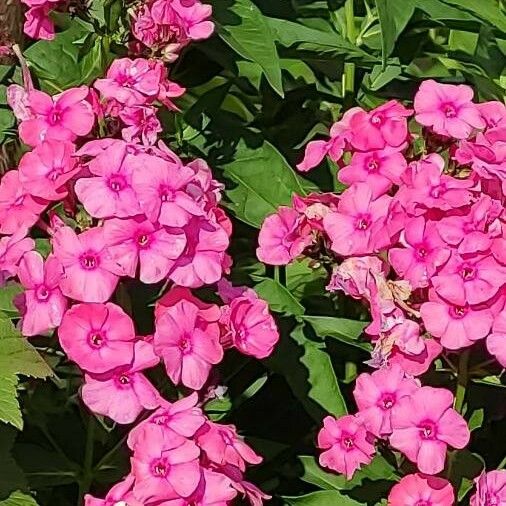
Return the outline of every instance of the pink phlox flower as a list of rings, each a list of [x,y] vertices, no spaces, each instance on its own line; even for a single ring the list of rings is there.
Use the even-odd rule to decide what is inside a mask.
[[[34,249],[35,247],[35,242],[32,238],[26,237],[26,231],[19,229],[11,236],[1,237],[0,240],[0,286],[4,285],[6,280],[17,275],[19,263],[25,253]]]
[[[194,392],[190,395],[171,403],[160,398],[160,407],[146,419],[132,429],[129,433],[127,442],[130,449],[134,450],[139,440],[139,436],[146,426],[153,424],[162,426],[167,430],[171,430],[177,434],[184,438],[191,438],[202,427],[206,420],[201,410],[197,405],[199,401],[197,392]]]
[[[160,394],[141,371],[153,367],[159,362],[159,358],[154,352],[151,344],[142,340],[135,342],[133,360],[131,364],[119,367],[111,371],[101,374],[85,373],[85,380],[81,393],[83,401],[93,413],[105,416],[120,424],[129,424],[135,421],[138,416],[144,409],[151,410],[156,409],[160,404]]]
[[[331,193],[312,193],[304,197],[294,194],[292,198],[292,204],[294,209],[305,217],[304,222],[310,225],[311,229],[315,231],[323,231],[323,219],[329,212],[337,210],[339,199],[338,195]]]
[[[318,448],[324,451],[320,454],[319,461],[320,465],[342,474],[348,479],[352,478],[356,470],[360,469],[362,465],[366,465],[370,463],[375,453],[374,438],[372,434],[368,432],[360,418],[351,415],[347,415],[337,419],[330,416],[325,417],[323,421],[323,426],[318,434]]]
[[[74,157],[75,147],[71,142],[49,140],[41,143],[32,151],[25,154],[21,159],[19,165],[19,181],[24,187],[29,189],[30,194],[47,200],[61,200],[67,196],[68,191],[65,185],[70,180],[80,171],[80,167],[77,163],[77,158]]]
[[[58,141],[73,141],[78,137],[86,136],[91,130],[95,122],[95,118],[90,104],[86,99],[89,93],[88,87],[82,86],[78,88],[72,88],[52,97],[41,91],[33,90],[29,92],[28,97],[29,108],[34,118],[22,121],[19,127],[19,133],[22,141],[31,146],[35,146],[47,139],[52,139]]]
[[[258,464],[262,462],[262,457],[256,454],[252,448],[245,443],[243,439],[237,433],[236,428],[232,425],[226,425],[215,423],[208,421],[199,430],[196,435],[196,441],[208,460],[213,463],[219,466],[223,466],[229,464],[237,467],[244,472],[246,468],[246,463],[253,464]]]
[[[506,107],[504,103],[499,101],[487,101],[476,105],[482,117],[486,124],[486,128],[491,128],[502,127],[506,126]]]
[[[491,506],[496,505],[500,506],[506,503],[506,470],[494,470],[487,473],[486,472],[482,472],[479,477],[475,479],[476,489],[476,493],[470,498],[470,506]]]
[[[22,295],[24,311],[22,315],[21,330],[23,335],[30,336],[44,333],[59,326],[68,304],[59,287],[59,283],[63,275],[63,269],[60,263],[54,256],[49,256],[45,262],[43,258],[37,251],[29,251],[22,256],[17,273],[19,279],[25,290]]]
[[[368,112],[361,110],[356,111],[350,118],[349,124],[352,134],[350,141],[351,145],[356,149],[360,151],[368,151],[378,149],[382,149],[388,146],[393,147],[401,147],[408,139],[407,118],[412,115],[412,111],[408,109],[395,100],[390,100],[384,104]]]
[[[84,500],[84,506],[124,506],[128,503],[128,506],[144,506],[133,495],[131,491],[135,480],[134,474],[130,474],[121,481],[112,487],[107,494],[104,499],[98,499],[88,494],[85,495]]]
[[[389,368],[381,369],[376,371],[371,374],[363,373],[357,378],[354,393],[354,397],[359,410],[358,415],[363,421],[367,430],[377,437],[384,437],[392,432],[391,422],[392,410],[397,403],[404,397],[408,396],[415,392],[419,387],[419,383],[413,379],[405,377],[404,371],[397,365],[393,365]]]
[[[99,374],[107,373],[119,367],[132,365],[134,357],[135,332],[132,320],[120,307],[112,303],[103,304],[85,303],[72,306],[64,315],[58,333],[60,344],[70,359],[78,364],[80,368],[90,373]]]
[[[132,470],[135,477],[133,492],[143,503],[188,497],[194,493],[200,483],[201,475],[199,460],[200,450],[193,441],[183,438],[172,431],[168,431],[162,426],[152,424],[146,427],[140,435],[131,460]]]
[[[389,260],[392,266],[399,275],[404,279],[408,281],[413,289],[428,286],[431,278],[435,273],[448,259],[450,255],[450,251],[439,235],[436,225],[430,222],[426,222],[422,216],[412,219],[407,223],[404,230],[401,234],[400,243],[405,247],[401,248],[392,248],[389,252]]]
[[[423,339],[424,349],[420,354],[414,355],[403,351],[398,347],[395,344],[390,351],[388,359],[388,363],[392,365],[397,364],[404,370],[406,374],[417,377],[427,372],[433,362],[441,353],[443,349],[442,347],[436,339]]]
[[[125,141],[130,142],[140,142],[145,145],[152,145],[156,143],[158,139],[158,134],[163,130],[160,122],[156,114],[156,108],[151,106],[133,106],[124,108],[120,111],[119,116],[126,126],[122,131],[122,136]]]
[[[395,406],[392,413],[392,433],[389,439],[392,446],[403,453],[411,461],[417,464],[419,470],[424,473],[432,475],[442,471],[445,463],[447,447],[462,449],[469,443],[470,433],[465,419],[452,407],[454,398],[451,392],[445,389],[424,386],[420,388],[409,396],[403,397]]]
[[[340,169],[338,173],[338,180],[343,183],[349,185],[360,182],[367,183],[374,191],[374,195],[381,195],[388,191],[392,186],[401,184],[401,177],[407,166],[407,162],[403,155],[398,149],[387,146],[387,148],[365,152],[355,152],[352,157],[350,164]]]
[[[366,183],[356,183],[342,193],[337,212],[328,213],[323,220],[324,228],[332,243],[331,248],[335,253],[344,256],[370,254],[381,249],[389,244],[390,238],[385,232],[385,221],[392,198],[386,195],[375,198],[371,189]]]
[[[49,15],[55,6],[54,3],[49,0],[39,5],[35,5],[29,8],[25,13],[25,20],[23,30],[26,35],[32,39],[53,40],[55,37],[55,26],[53,21]]]
[[[472,102],[473,94],[472,88],[466,85],[455,85],[439,83],[433,80],[427,80],[422,82],[419,89],[414,98],[415,119],[422,125],[430,127],[437,134],[458,139],[465,139],[469,137],[474,129],[481,129],[485,127],[485,123],[476,105]]]
[[[132,186],[132,179],[135,166],[133,162],[135,156],[129,153],[127,144],[118,142],[113,144],[100,153],[87,165],[92,177],[79,178],[75,185],[75,191],[77,196],[91,216],[98,218],[115,217],[123,218],[137,215],[141,213],[138,198]]]
[[[404,476],[397,484],[393,486],[388,497],[388,506],[453,506],[455,502],[455,494],[451,483],[442,478],[417,473]]]
[[[29,107],[29,91],[34,88],[29,88],[16,84],[12,84],[7,87],[6,94],[7,102],[13,111],[15,116],[18,121],[24,121],[35,118]]]
[[[139,267],[139,279],[144,283],[156,283],[165,278],[174,262],[184,251],[186,244],[186,237],[180,229],[168,229],[158,224],[154,224],[142,216],[128,219],[109,219],[104,222],[104,236],[110,258],[123,269],[126,276],[135,277]]]
[[[100,91],[101,95],[106,98],[115,100],[130,107],[144,104],[155,99],[159,93],[162,78],[163,66],[157,65],[152,65],[149,60],[142,58],[138,58],[133,60],[128,58],[115,59],[107,71],[106,78],[96,80],[94,84],[95,88]]]
[[[52,244],[54,253],[63,266],[65,274],[59,285],[64,295],[76,300],[86,302],[105,302],[110,298],[118,283],[122,270],[111,258],[107,250],[107,244],[104,237],[103,228],[98,227],[89,229],[78,235],[68,226],[63,226],[57,229],[52,238]]]
[[[259,234],[258,241],[259,245],[256,251],[258,257],[260,261],[273,265],[286,265],[302,253],[304,249],[312,243],[312,236],[310,227],[306,224],[303,216],[292,208],[281,206],[276,213],[269,216],[264,220]]]
[[[163,360],[168,374],[174,384],[182,384],[195,390],[201,389],[207,379],[213,364],[219,363],[223,357],[223,350],[219,342],[220,330],[217,322],[211,322],[206,319],[206,314],[201,315],[199,307],[190,301],[184,299],[156,314],[156,319],[154,339],[155,351]]]
[[[30,194],[28,185],[25,187],[20,181],[20,172],[17,170],[11,170],[4,174],[0,181],[0,233],[5,234],[13,234],[19,230],[23,230],[25,232],[36,223],[40,215],[48,205],[49,202],[39,197],[35,197]]]

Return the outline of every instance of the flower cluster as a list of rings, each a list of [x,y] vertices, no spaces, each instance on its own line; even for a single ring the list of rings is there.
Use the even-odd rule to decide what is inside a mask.
[[[442,471],[447,445],[462,449],[470,436],[464,421],[451,407],[453,398],[447,390],[422,387],[412,378],[423,374],[443,351],[456,352],[482,340],[501,365],[506,366],[506,216],[503,211],[506,194],[506,108],[501,102],[474,103],[470,86],[442,84],[430,80],[423,82],[415,97],[413,111],[393,99],[369,112],[357,107],[349,110],[330,130],[330,139],[309,142],[298,170],[309,171],[321,163],[326,156],[338,165],[338,181],[348,186],[342,194],[317,194],[294,196],[292,206],[282,207],[264,221],[259,237],[258,258],[267,264],[286,265],[302,254],[325,266],[330,274],[327,291],[344,293],[367,304],[372,320],[365,330],[375,347],[369,364],[380,371],[359,377],[355,394],[360,413],[337,420],[327,418],[319,438],[319,446],[327,450],[321,457],[322,464],[350,476],[359,465],[370,461],[374,451],[374,438],[386,438],[425,474],[411,477],[406,487],[435,487],[448,498],[440,504],[451,504],[449,493],[425,476]]]
[[[138,43],[138,51],[147,50],[151,53],[160,56],[166,61],[172,62],[177,59],[182,48],[192,41],[207,39],[211,36],[214,30],[214,23],[209,19],[212,12],[212,7],[197,0],[151,0],[141,3],[132,15],[131,30]]]
[[[169,506],[198,506],[229,505],[239,493],[248,498],[252,505],[262,504],[262,499],[270,498],[251,483],[244,479],[243,474],[248,464],[258,464],[263,460],[238,435],[234,426],[215,423],[209,420],[198,406],[198,397],[196,393],[172,403],[163,400],[158,409],[129,433],[128,445],[132,453],[130,474],[111,489],[103,500],[89,495],[85,497],[85,506],[108,506],[118,504],[127,504],[131,506],[153,506],[161,504]]]
[[[25,14],[24,33],[34,39],[39,39],[52,40],[55,36],[55,26],[53,21],[50,16],[51,12],[58,9],[64,4],[64,0],[20,0],[29,7]]]
[[[160,105],[176,109],[170,98],[180,96],[185,90],[168,80],[166,67],[158,60],[116,59],[104,79],[96,80],[93,90],[83,85],[52,96],[32,88],[13,85],[7,95],[19,122],[19,134],[24,143],[33,149],[22,156],[17,169],[9,170],[0,181],[0,279],[2,285],[16,276],[24,290],[15,300],[21,315],[19,325],[23,336],[45,335],[56,329],[61,347],[83,372],[82,400],[93,413],[105,416],[120,424],[132,424],[146,410],[155,412],[130,432],[129,445],[133,452],[131,473],[102,500],[87,497],[87,505],[111,505],[126,500],[132,505],[229,504],[240,493],[258,506],[266,495],[242,477],[247,465],[262,461],[242,440],[233,426],[216,424],[205,418],[200,407],[206,399],[196,393],[172,404],[166,401],[145,372],[162,362],[172,383],[200,391],[207,384],[211,368],[222,360],[225,349],[234,347],[243,354],[262,359],[270,355],[280,336],[266,303],[247,287],[234,287],[222,277],[230,270],[231,260],[226,252],[233,227],[220,205],[222,186],[214,179],[208,164],[199,159],[185,163],[158,138],[161,127],[155,112]],[[122,279],[129,276],[147,284],[166,282],[170,287],[154,306],[155,334],[138,337],[132,317],[112,300]],[[189,289],[216,283],[223,305],[209,304],[197,299]],[[44,257],[28,235],[33,228],[49,237],[50,253]]]

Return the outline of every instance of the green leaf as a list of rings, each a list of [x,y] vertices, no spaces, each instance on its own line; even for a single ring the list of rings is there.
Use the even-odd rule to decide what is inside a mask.
[[[470,431],[473,431],[481,427],[483,423],[484,419],[484,410],[485,409],[481,408],[480,409],[474,410],[470,418],[469,419],[468,424]]]
[[[23,292],[23,287],[18,283],[10,283],[1,288],[0,289],[0,312],[10,316],[14,316],[19,314],[18,310],[15,306],[13,302],[15,296]]]
[[[296,316],[304,315],[305,309],[293,296],[288,289],[275,280],[268,278],[261,278],[257,276],[253,276],[254,280],[262,279],[254,288],[255,290],[261,298],[267,301],[271,309],[276,312]]]
[[[342,318],[319,316],[304,316],[303,319],[311,325],[318,336],[325,337],[332,337],[344,343],[357,347],[366,351],[371,351],[371,344],[357,341],[368,323],[359,321]]]
[[[1,372],[0,377],[0,421],[10,424],[22,431],[23,425],[23,420],[17,396],[17,387],[18,381],[16,375],[7,375]]]
[[[335,490],[333,491],[328,490],[324,491],[318,491],[303,496],[295,497],[283,497],[284,503],[285,505],[294,506],[349,506],[365,506],[366,503],[359,502],[347,496],[346,496]]]
[[[266,141],[258,147],[249,147],[242,141],[238,144],[236,154],[233,161],[224,165],[224,176],[238,185],[234,188],[226,190],[226,194],[230,202],[229,207],[239,219],[255,227],[259,228],[267,215],[275,213],[280,205],[290,205],[293,194],[305,195],[309,192],[317,189],[313,185],[296,174],[275,147]]]
[[[306,338],[302,326],[297,326],[291,334],[290,338],[282,337],[273,355],[265,361],[268,367],[277,373],[283,375],[294,394],[299,400],[307,412],[319,423],[324,416],[330,413],[336,416],[340,416],[348,412],[329,356],[322,345]]]
[[[457,7],[460,11],[465,12],[467,11],[505,33],[506,33],[506,17],[499,7],[498,2],[494,0],[440,0],[445,4]]]
[[[33,497],[30,496],[19,491],[15,491],[8,498],[3,501],[0,501],[0,506],[38,506],[38,504]]]
[[[0,371],[5,375],[20,374],[37,378],[44,378],[52,375],[52,370],[35,349],[12,325],[9,319],[2,318],[0,321]]]
[[[382,58],[383,68],[386,69],[387,61],[393,50],[396,42],[399,36],[404,29],[414,13],[415,5],[411,0],[405,0],[401,2],[397,0],[376,0],[376,4],[378,13],[381,32],[382,48]]]
[[[269,83],[280,96],[284,96],[280,63],[272,32],[264,16],[255,4],[250,0],[233,0],[232,5],[228,2],[218,2],[213,6],[214,16],[217,23],[217,30],[220,37],[235,51],[244,58],[260,65]]]
[[[319,465],[314,457],[310,456],[298,456],[304,468],[304,472],[301,479],[306,482],[317,486],[325,490],[342,490],[346,488],[346,478],[342,475],[335,473],[326,471],[321,467]]]
[[[376,65],[368,76],[365,83],[368,88],[372,91],[378,91],[389,83],[393,80],[399,77],[402,73],[402,69],[396,58],[397,62],[396,64],[388,64],[385,69],[380,65]]]
[[[15,440],[17,432],[14,428],[6,425],[0,425],[0,499],[8,497],[10,493],[16,490],[26,490],[27,486],[24,474],[10,453]]]

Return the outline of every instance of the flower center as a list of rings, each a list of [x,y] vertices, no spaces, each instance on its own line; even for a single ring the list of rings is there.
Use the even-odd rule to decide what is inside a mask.
[[[464,317],[467,312],[467,311],[466,307],[460,306],[453,306],[451,310],[452,314],[453,312],[453,317],[459,319]]]
[[[26,195],[22,195],[18,197],[17,197],[15,201],[14,202],[14,206],[16,206],[18,207],[23,205],[24,201]]]
[[[175,197],[175,195],[174,191],[169,188],[165,186],[164,186],[160,188],[160,198],[162,202],[166,202],[173,201]]]
[[[359,217],[356,223],[355,228],[359,230],[366,230],[370,227],[371,223],[370,217],[368,216],[361,216],[363,217]]]
[[[122,385],[129,385],[131,381],[128,375],[124,374],[123,374],[118,377],[118,382]]]
[[[110,178],[108,182],[110,188],[115,192],[119,192],[124,189],[126,185],[125,181],[123,177],[118,175],[115,175]]]
[[[444,113],[447,118],[453,118],[455,117],[457,112],[455,107],[453,105],[449,104],[445,104],[443,108]]]
[[[93,252],[87,252],[80,257],[80,262],[82,267],[87,270],[93,270],[97,267],[99,263],[99,259],[97,255]]]
[[[59,123],[61,119],[61,113],[57,109],[53,109],[49,115],[48,117],[48,121],[50,125],[55,125]]]
[[[430,421],[427,421],[422,423],[419,427],[420,433],[422,438],[426,440],[431,440],[435,439],[436,435],[436,427],[434,423]]]
[[[431,197],[435,198],[439,198],[441,195],[445,190],[444,186],[443,185],[439,185],[437,186],[432,188],[430,192]]]
[[[54,182],[63,172],[63,168],[61,167],[53,167],[51,171],[48,173],[47,177],[49,180]]]
[[[137,236],[137,244],[141,247],[145,247],[148,245],[149,241],[150,238],[148,234],[147,234],[142,233]]]
[[[371,160],[367,163],[367,168],[369,172],[376,172],[379,168],[379,162],[375,159]]]
[[[41,285],[37,287],[35,294],[36,294],[36,298],[40,301],[45,301],[49,298],[50,292],[45,285]]]
[[[416,256],[420,259],[425,259],[428,255],[428,249],[424,246],[426,245],[419,245],[416,249]]]
[[[167,476],[169,467],[167,463],[166,462],[162,460],[158,460],[153,464],[152,469],[154,475],[159,477],[163,477]]]
[[[384,119],[382,114],[377,114],[374,114],[371,119],[371,123],[375,125],[380,125],[383,123]]]
[[[500,498],[498,498],[495,494],[491,492],[487,492],[485,497],[485,501],[484,506],[498,506],[502,503],[500,503]]]
[[[476,272],[473,266],[465,265],[467,266],[463,266],[460,273],[463,280],[467,281],[471,280],[475,278]]]
[[[191,340],[189,336],[185,335],[180,339],[179,344],[179,348],[183,353],[187,353],[191,351],[192,345],[192,344]]]
[[[345,435],[342,439],[341,442],[344,449],[348,451],[354,448],[355,445],[353,437],[349,435]]]
[[[100,331],[92,331],[89,336],[89,342],[91,346],[97,349],[101,348],[103,345],[105,341],[105,339],[103,335]]]
[[[380,407],[385,410],[390,410],[393,406],[395,403],[395,399],[394,395],[390,394],[384,394],[381,399],[380,403]]]

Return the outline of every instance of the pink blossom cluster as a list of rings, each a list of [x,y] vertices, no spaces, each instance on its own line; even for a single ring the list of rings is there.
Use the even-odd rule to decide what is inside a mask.
[[[406,375],[399,365],[394,365],[389,368],[380,369],[371,374],[363,373],[357,378],[354,394],[358,409],[357,415],[347,415],[338,419],[328,416],[318,436],[318,446],[325,451],[320,455],[320,465],[346,475],[349,479],[361,465],[370,463],[375,453],[375,439],[385,439],[393,449],[400,451],[407,459],[416,464],[420,471],[428,475],[438,474],[444,469],[447,447],[462,449],[469,443],[470,432],[464,419],[453,407],[454,396],[447,389],[421,386],[418,380]]]
[[[22,156],[18,168],[7,171],[0,182],[0,282],[4,284],[16,276],[24,290],[15,300],[21,315],[19,325],[23,336],[45,335],[56,329],[61,347],[83,372],[82,400],[93,413],[106,416],[120,424],[131,424],[144,412],[156,410],[149,419],[133,429],[128,442],[133,452],[131,474],[113,489],[104,501],[88,498],[88,504],[112,505],[127,499],[130,505],[227,505],[239,494],[246,495],[254,506],[261,505],[264,494],[242,477],[247,465],[262,461],[241,439],[233,426],[219,425],[206,419],[197,405],[198,394],[170,405],[145,373],[162,362],[172,383],[199,391],[207,384],[212,367],[221,361],[228,347],[258,359],[270,355],[280,336],[266,302],[247,287],[234,287],[222,277],[231,268],[231,259],[226,252],[232,231],[231,223],[220,205],[222,186],[213,177],[209,166],[201,159],[184,162],[156,136],[162,127],[151,129],[135,118],[136,110],[150,111],[155,118],[157,105],[175,109],[170,99],[185,91],[167,80],[167,70],[160,61],[119,59],[113,63],[105,78],[95,82],[96,92],[85,85],[51,96],[28,85],[26,89],[13,84],[7,94],[19,123],[20,140],[33,149]],[[122,278],[137,278],[145,284],[164,282],[171,288],[156,302],[154,335],[138,336],[132,317],[113,301]],[[208,304],[195,297],[189,289],[216,283],[223,305]],[[34,230],[49,237],[50,253],[44,258],[29,235]],[[120,138],[114,137],[110,121],[118,117],[125,123]]]
[[[416,465],[420,473],[404,477],[391,492],[389,504],[451,506],[455,495],[448,481],[433,477],[444,469],[447,447],[461,449],[467,445],[470,435],[465,421],[455,409],[451,391],[421,385],[418,378],[444,350],[455,352],[482,341],[501,366],[506,366],[506,215],[503,208],[506,198],[506,108],[501,102],[473,103],[473,89],[464,85],[440,84],[430,80],[423,82],[415,97],[413,111],[393,100],[369,111],[353,107],[330,130],[330,139],[309,142],[298,170],[308,171],[320,164],[326,156],[338,166],[337,179],[348,187],[339,195],[332,193],[293,197],[291,206],[281,207],[264,221],[259,236],[258,259],[271,265],[286,265],[302,255],[327,268],[330,278],[326,289],[330,292],[340,291],[368,306],[372,318],[365,331],[375,346],[369,364],[378,370],[358,376],[355,392],[358,414],[326,419],[318,437],[321,465],[351,477],[356,469],[371,462],[375,452],[375,442],[382,439]],[[496,471],[479,477],[472,505],[484,505],[503,497],[504,472]]]
[[[478,340],[486,339],[488,349],[502,365],[506,365],[505,289],[506,277],[506,223],[504,211],[506,159],[503,155],[506,138],[506,107],[498,102],[474,104],[470,87],[425,81],[415,96],[413,125],[407,123],[413,112],[396,101],[391,101],[369,112],[356,108],[350,110],[332,127],[330,140],[309,142],[300,170],[310,170],[327,155],[340,165],[338,180],[350,186],[340,195],[326,194],[294,197],[292,207],[283,207],[265,220],[259,236],[258,258],[273,265],[287,264],[306,251],[310,255],[331,255],[333,272],[328,287],[329,292],[339,290],[368,304],[373,319],[366,331],[376,345],[372,364],[398,363],[410,374],[418,375],[424,372],[442,349],[457,350],[470,346]],[[416,120],[423,127],[422,134],[409,133]]]
[[[111,506],[121,504],[132,506],[228,506],[240,494],[247,498],[253,506],[261,506],[262,500],[270,498],[251,483],[245,480],[243,475],[248,465],[260,463],[263,459],[252,450],[238,434],[235,426],[214,423],[205,416],[198,404],[198,395],[194,393],[173,403],[161,400],[157,410],[133,429],[128,436],[128,446],[132,452],[130,473],[110,490],[104,499],[98,499],[90,495],[85,496],[85,506]]]
[[[149,0],[141,4],[133,13],[131,25],[131,29],[137,43],[132,46],[139,51],[148,51],[152,54],[156,54],[165,60],[171,62],[177,59],[180,51],[190,42],[209,38],[214,30],[214,24],[210,19],[212,11],[211,5],[201,3],[199,0]]]
[[[60,7],[64,4],[64,0],[20,0],[29,7],[25,14],[24,33],[34,39],[52,40],[55,36],[55,28],[54,23],[49,14]]]

